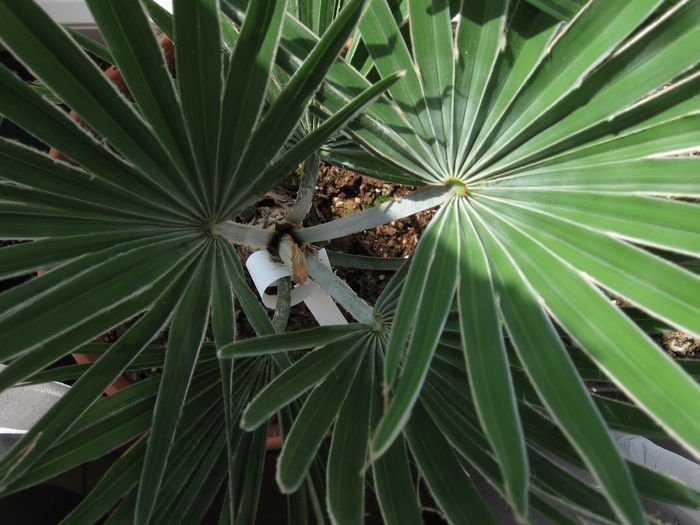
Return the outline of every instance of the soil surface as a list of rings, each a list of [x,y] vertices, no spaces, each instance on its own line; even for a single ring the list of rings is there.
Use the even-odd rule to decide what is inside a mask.
[[[308,227],[325,223],[363,211],[416,190],[414,187],[388,183],[322,163],[311,209],[302,225]],[[435,210],[430,210],[369,230],[326,242],[315,244],[316,247],[344,253],[369,256],[407,258],[416,246],[421,233],[435,214]],[[267,194],[250,211],[252,215],[245,217],[247,224],[269,229],[275,222],[283,221],[293,206],[299,180],[295,173]],[[388,271],[373,271],[334,267],[336,274],[347,282],[358,295],[370,304],[374,304],[393,274]],[[291,308],[288,330],[297,330],[317,326],[316,321],[303,303]],[[255,335],[241,314],[239,326],[244,335]],[[244,262],[252,251],[239,246],[238,252]],[[351,322],[351,317],[346,314],[346,318]]]
[[[693,358],[700,359],[700,340],[690,337],[687,333],[679,331],[661,333],[655,338],[662,348],[672,357],[682,359]]]
[[[317,185],[317,191],[313,207],[303,226],[311,226],[347,216],[369,209],[379,204],[405,195],[418,189],[414,187],[387,183],[370,177],[360,175],[335,167],[323,165]],[[375,228],[330,241],[324,246],[330,250],[357,255],[407,258],[414,250],[421,234],[435,214],[437,209],[432,209]],[[337,268],[336,273],[353,287],[358,295],[373,305],[392,276],[392,272],[385,272]]]
[[[415,187],[388,183],[322,163],[311,210],[302,226],[309,227],[355,214],[416,190]],[[315,245],[329,250],[358,255],[407,258],[416,246],[421,233],[436,213],[433,209],[369,230]],[[278,221],[282,221],[292,207],[297,189],[298,176],[292,176],[267,194],[256,205],[253,218],[249,219],[249,224],[266,228]],[[392,272],[334,268],[337,274],[348,282],[360,297],[373,304],[390,279]],[[245,261],[249,252],[241,249],[241,254]]]

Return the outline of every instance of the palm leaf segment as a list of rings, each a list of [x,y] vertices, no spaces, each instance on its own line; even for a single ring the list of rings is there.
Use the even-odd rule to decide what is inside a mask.
[[[289,362],[284,356],[240,366],[249,373],[233,375],[231,362],[218,363],[201,348],[210,317],[217,347],[234,341],[234,294],[259,334],[274,330],[246,283],[237,253],[211,230],[281,179],[385,89],[387,83],[361,93],[318,132],[289,147],[287,140],[301,119],[319,83],[338,54],[366,6],[363,0],[349,1],[270,105],[266,99],[287,2],[252,2],[230,57],[222,43],[218,0],[175,0],[173,20],[160,16],[174,38],[176,79],[171,77],[144,8],[158,15],[150,1],[88,1],[108,47],[90,46],[119,67],[131,97],[122,96],[72,38],[33,2],[0,1],[0,36],[3,42],[54,94],[81,117],[90,133],[4,67],[0,71],[0,113],[69,158],[71,163],[57,162],[38,151],[8,140],[0,139],[0,170],[3,175],[0,238],[35,241],[0,251],[0,275],[7,277],[53,266],[48,273],[0,296],[1,360],[15,359],[0,375],[1,388],[12,386],[127,319],[143,314],[124,337],[104,351],[104,355],[0,463],[1,489],[7,494],[109,451],[151,428],[148,437],[127,454],[93,497],[79,510],[96,519],[128,493],[115,515],[147,523],[152,516],[200,519],[224,479],[230,479],[227,520],[253,521],[266,431],[244,435],[236,423],[243,406],[231,406],[230,399],[246,399]],[[160,358],[164,371],[146,393],[141,386],[116,396],[130,411],[130,417],[111,412],[99,394],[126,368],[138,361],[150,342],[168,324],[171,338]],[[60,448],[75,439],[89,439],[83,453],[63,458]],[[194,458],[191,428],[199,426],[210,440]],[[199,479],[204,493],[187,495],[186,480]],[[176,481],[164,474],[176,462],[181,466]],[[224,449],[237,443],[248,453],[233,455]],[[106,433],[86,431],[94,423]]]
[[[428,184],[452,185],[455,198],[441,209],[416,250],[395,317],[383,370],[383,382],[393,393],[374,435],[370,453],[381,456],[404,428],[430,369],[438,335],[456,297],[461,337],[476,412],[500,466],[508,495],[521,513],[527,511],[528,459],[522,444],[522,425],[507,364],[516,360],[527,374],[543,404],[605,490],[617,520],[637,524],[644,520],[629,473],[617,454],[598,409],[594,406],[565,347],[571,340],[645,412],[690,450],[700,454],[700,424],[691,415],[700,410],[700,392],[695,382],[667,357],[609,298],[618,297],[674,327],[699,335],[698,276],[643,247],[699,256],[698,206],[686,201],[700,194],[697,159],[663,157],[699,146],[697,44],[700,33],[700,3],[691,1],[660,10],[662,1],[591,2],[566,25],[525,3],[487,2],[409,1],[396,10],[395,3],[377,0],[360,23],[362,42],[372,59],[368,70],[383,75],[401,68],[408,74],[388,90],[390,100],[373,105],[350,129],[354,139],[378,157]],[[320,91],[324,106],[332,110],[366,80],[349,66],[337,64],[328,76],[335,85],[351,88]],[[305,30],[290,23],[283,36],[286,49],[303,57],[298,38]]]

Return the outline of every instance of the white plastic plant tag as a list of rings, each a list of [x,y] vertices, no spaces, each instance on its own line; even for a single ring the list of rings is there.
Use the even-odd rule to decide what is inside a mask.
[[[294,285],[291,292],[291,305],[295,305],[301,302],[305,303],[311,313],[320,325],[330,325],[347,324],[346,320],[331,297],[317,284],[310,279],[302,285]],[[267,288],[281,278],[291,276],[291,272],[284,264],[272,261],[266,250],[259,250],[251,255],[246,262],[246,266],[264,305],[272,309],[276,308],[277,296],[266,293]],[[321,262],[330,268],[330,263],[326,251],[323,249],[318,252]],[[313,257],[307,254],[306,258]]]

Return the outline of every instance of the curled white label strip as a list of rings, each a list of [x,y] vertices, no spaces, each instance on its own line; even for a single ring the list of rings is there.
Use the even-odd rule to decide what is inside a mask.
[[[346,320],[331,297],[316,283],[309,279],[302,285],[294,285],[291,294],[291,305],[295,305],[303,301],[311,313],[320,325],[330,325],[347,324]],[[284,264],[272,261],[266,250],[259,250],[251,255],[246,262],[246,266],[264,305],[272,309],[276,308],[277,296],[266,293],[267,288],[281,278],[291,276],[291,272]],[[330,264],[326,251],[323,249],[318,252],[321,262],[330,268]],[[312,256],[307,254],[307,258]]]

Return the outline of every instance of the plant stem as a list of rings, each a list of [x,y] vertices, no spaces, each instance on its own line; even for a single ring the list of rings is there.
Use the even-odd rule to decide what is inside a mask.
[[[291,304],[291,281],[289,277],[280,278],[276,283],[277,289],[277,300],[275,312],[272,320],[272,324],[276,333],[281,333],[285,331],[288,322]]]
[[[237,223],[231,222],[216,224],[212,227],[212,234],[223,238],[234,244],[240,244],[252,247],[267,248],[274,236],[274,232]]]
[[[309,212],[311,207],[316,185],[320,163],[318,156],[313,154],[304,161],[298,190],[295,201],[291,210],[286,218],[287,222],[297,225],[301,225],[303,220]]]
[[[372,324],[374,320],[373,313],[373,309],[352,290],[347,284],[336,276],[333,271],[320,262],[316,257],[307,257],[308,270],[310,277],[324,289],[329,294],[351,315],[360,323]]]
[[[363,212],[327,223],[304,229],[297,230],[295,234],[300,241],[309,243],[333,239],[388,223],[442,204],[451,194],[451,189],[446,186],[430,186],[400,198],[387,202]]]

